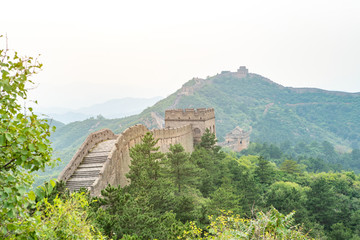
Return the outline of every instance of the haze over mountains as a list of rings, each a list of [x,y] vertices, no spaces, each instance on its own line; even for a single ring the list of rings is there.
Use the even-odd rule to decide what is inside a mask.
[[[55,152],[55,156],[61,157],[62,162],[59,166],[47,173],[53,176],[57,175],[72,157],[89,133],[105,128],[109,128],[118,134],[133,125],[140,123],[145,125],[149,128],[162,128],[164,113],[166,109],[188,108],[204,108],[211,107],[215,108],[217,137],[220,142],[224,140],[225,135],[238,126],[246,131],[251,130],[250,141],[255,142],[264,142],[276,144],[295,144],[301,142],[310,143],[327,141],[334,145],[336,150],[343,152],[348,152],[360,146],[360,93],[353,93],[326,91],[321,89],[284,87],[258,74],[250,73],[245,77],[240,77],[230,72],[224,72],[205,79],[195,78],[185,83],[181,89],[144,110],[139,114],[117,119],[106,119],[104,115],[64,125],[54,122],[53,125],[58,125],[56,132],[52,134],[51,138]],[[114,101],[109,103],[96,106],[90,111],[106,109],[109,114],[113,110],[118,112],[120,108]],[[128,113],[129,108],[125,108]]]
[[[76,121],[81,121],[91,117],[95,117],[100,115],[106,118],[119,118],[128,116],[140,113],[143,110],[147,107],[151,106],[163,98],[158,96],[159,97],[147,98],[126,98],[114,99],[101,103],[90,106],[77,109],[61,108],[38,108],[37,112],[43,114],[47,115],[48,118],[56,120],[66,124]]]

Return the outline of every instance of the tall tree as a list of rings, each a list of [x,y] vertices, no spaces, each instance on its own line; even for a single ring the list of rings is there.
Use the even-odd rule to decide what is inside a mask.
[[[168,175],[172,180],[177,189],[178,193],[181,193],[182,186],[194,184],[195,181],[196,183],[198,170],[196,165],[190,161],[190,154],[185,152],[183,147],[180,144],[170,145],[170,152],[167,153],[167,158],[166,162]]]
[[[266,185],[270,185],[272,182],[274,178],[275,172],[274,168],[269,161],[260,156],[258,160],[258,164],[254,172],[256,177],[260,183]]]
[[[301,168],[299,164],[295,161],[293,160],[286,160],[281,164],[280,169],[280,170],[290,174],[299,174],[301,172]]]
[[[151,187],[154,181],[158,180],[160,176],[160,162],[164,155],[163,153],[157,151],[160,149],[156,145],[158,141],[153,138],[153,134],[151,132],[147,132],[143,138],[141,143],[130,149],[130,153],[131,161],[130,170],[127,176],[131,181],[131,185],[135,187],[140,187],[145,189]]]
[[[336,206],[335,208],[336,201],[335,192],[330,184],[324,176],[320,176],[312,181],[310,185],[311,190],[307,192],[307,196],[308,200],[307,203],[307,207],[309,211],[309,214],[313,215],[320,224],[324,225],[326,230],[329,230],[332,224],[336,222],[335,216]]]

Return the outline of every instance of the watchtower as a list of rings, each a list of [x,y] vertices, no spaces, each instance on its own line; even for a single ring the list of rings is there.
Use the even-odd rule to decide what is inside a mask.
[[[244,66],[240,66],[236,73],[236,76],[240,78],[242,78],[247,77],[248,73],[248,69]]]
[[[215,123],[215,113],[213,108],[201,108],[197,109],[187,109],[165,110],[165,127],[177,128],[186,125],[191,124],[193,132],[194,139],[194,143],[198,143],[201,141],[201,137],[204,133],[206,129],[209,129],[212,134],[213,132],[216,136]]]

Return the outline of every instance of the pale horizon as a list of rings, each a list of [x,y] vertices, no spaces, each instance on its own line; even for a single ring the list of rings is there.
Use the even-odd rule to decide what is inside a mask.
[[[33,78],[38,85],[30,94],[30,98],[38,100],[40,107],[60,107],[76,109],[116,98],[132,97],[136,98],[165,97],[173,93],[186,82],[194,77],[206,78],[225,70],[236,71],[239,66],[246,66],[251,73],[259,74],[277,83],[287,87],[297,87],[318,88],[331,91],[360,92],[360,70],[358,66],[360,58],[360,3],[356,1],[300,1],[294,2],[284,1],[183,1],[179,2],[159,1],[135,1],[131,2],[119,1],[64,1],[56,3],[47,1],[23,1],[7,1],[1,4],[3,10],[0,16],[0,35],[8,34],[9,48],[18,51],[21,55],[36,56],[41,53],[40,62],[44,64],[43,71]],[[0,40],[1,48],[5,47],[4,40]]]

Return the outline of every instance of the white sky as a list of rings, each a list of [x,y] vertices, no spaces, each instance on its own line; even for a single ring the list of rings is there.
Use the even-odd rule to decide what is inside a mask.
[[[193,77],[202,77],[211,76],[223,70],[235,71],[240,65],[246,65],[250,72],[257,73],[285,86],[302,87],[314,87],[326,89],[353,92],[360,92],[360,0],[345,0],[333,1],[329,0],[239,1],[184,0],[178,1],[167,0],[97,1],[64,0],[60,1],[16,0],[0,0],[0,34],[8,34],[10,48],[16,50],[23,55],[35,56],[41,54],[40,60],[44,65],[44,70],[34,78],[40,84],[32,93],[32,98],[38,99],[40,106],[47,107],[57,106],[75,108],[105,101],[113,98],[167,96]]]

